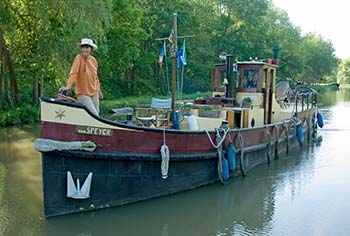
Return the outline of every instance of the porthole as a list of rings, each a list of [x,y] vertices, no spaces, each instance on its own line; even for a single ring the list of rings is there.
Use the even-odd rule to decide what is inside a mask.
[[[256,119],[252,118],[251,123],[251,127],[254,127],[255,125],[255,120]]]

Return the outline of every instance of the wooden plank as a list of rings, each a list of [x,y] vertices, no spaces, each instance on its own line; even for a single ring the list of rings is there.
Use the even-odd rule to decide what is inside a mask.
[[[248,128],[248,126],[249,120],[248,122],[249,116],[249,109],[244,109],[243,112],[243,128]]]
[[[227,118],[228,124],[230,129],[233,129],[234,127],[234,111],[229,110],[228,112],[227,110]]]

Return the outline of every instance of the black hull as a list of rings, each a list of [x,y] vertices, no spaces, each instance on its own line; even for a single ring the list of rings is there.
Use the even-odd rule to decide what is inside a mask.
[[[218,176],[217,163],[218,159],[216,153],[205,153],[193,155],[170,155],[168,179],[162,179],[160,167],[161,165],[161,159],[160,155],[153,155],[131,154],[124,153],[116,154],[92,152],[69,151],[60,152],[42,152],[43,184],[45,214],[47,217],[116,206],[162,196],[199,187],[219,180]],[[90,193],[90,197],[86,199],[74,199],[66,197],[67,191],[67,171],[71,171],[74,181],[78,178],[83,183],[90,171],[93,174]],[[262,163],[267,162],[267,149],[265,144],[248,148],[244,150],[244,155],[243,164],[245,171],[249,171],[254,167]],[[236,169],[230,176],[241,174],[239,163],[240,157],[239,152],[236,156]],[[283,152],[286,148],[286,144],[284,139],[280,139],[278,146],[278,152]],[[295,146],[297,143],[295,135],[290,135],[289,147]],[[271,150],[271,160],[274,159],[275,142]]]

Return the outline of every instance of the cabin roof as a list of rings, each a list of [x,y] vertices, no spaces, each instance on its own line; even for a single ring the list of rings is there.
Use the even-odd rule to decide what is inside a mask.
[[[249,64],[256,65],[260,65],[269,64],[261,61],[239,61],[238,64]]]
[[[236,63],[239,65],[265,65],[274,67],[278,67],[278,65],[272,64],[266,62],[258,61],[240,61]],[[215,64],[215,66],[223,66],[227,64],[225,63],[219,63]]]

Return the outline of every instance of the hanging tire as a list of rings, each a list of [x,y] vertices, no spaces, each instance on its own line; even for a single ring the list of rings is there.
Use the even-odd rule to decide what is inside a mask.
[[[241,134],[238,134],[238,141],[240,149],[240,171],[242,176],[245,177],[246,175],[246,173],[244,165],[244,147],[243,138]]]

